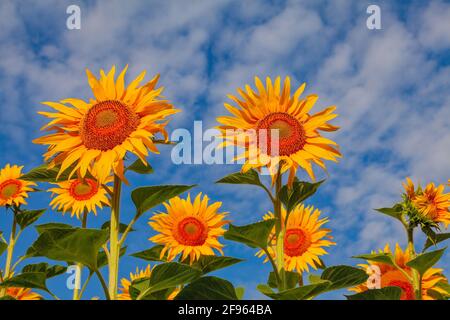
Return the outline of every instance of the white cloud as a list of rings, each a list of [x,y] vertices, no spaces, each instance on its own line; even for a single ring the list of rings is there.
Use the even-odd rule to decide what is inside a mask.
[[[442,50],[450,48],[450,5],[447,3],[437,1],[430,4],[425,10],[421,18],[421,21],[418,38],[420,42],[430,50],[435,51]]]

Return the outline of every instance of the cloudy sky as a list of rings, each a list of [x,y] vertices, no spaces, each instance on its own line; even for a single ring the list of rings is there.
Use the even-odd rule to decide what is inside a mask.
[[[419,181],[443,183],[450,177],[450,4],[442,1],[249,1],[208,0],[196,1],[14,1],[2,0],[0,4],[0,166],[10,163],[25,165],[27,170],[40,164],[44,147],[31,144],[46,120],[35,113],[44,108],[40,103],[70,97],[91,98],[85,75],[85,67],[97,73],[100,68],[130,65],[129,80],[145,68],[150,76],[159,72],[166,96],[183,112],[174,117],[169,127],[192,129],[194,120],[202,120],[205,128],[215,126],[215,117],[225,114],[226,95],[247,83],[252,84],[254,76],[291,76],[293,87],[307,81],[307,93],[319,93],[318,110],[335,103],[339,117],[334,123],[343,128],[331,137],[340,144],[344,158],[337,164],[330,164],[326,182],[317,195],[309,201],[320,208],[329,219],[337,245],[324,260],[328,264],[357,264],[350,256],[383,247],[386,242],[405,244],[405,238],[401,226],[374,212],[373,208],[389,206],[400,197],[402,180],[407,176]],[[222,204],[235,224],[255,222],[271,207],[263,193],[250,187],[237,188],[213,183],[222,176],[239,170],[239,166],[173,165],[170,159],[170,148],[162,148],[161,155],[151,155],[149,161],[159,174],[142,177],[131,176],[134,186],[174,183],[199,184],[194,192],[203,191]],[[265,282],[269,267],[254,257],[254,251],[228,242],[225,253],[243,258],[247,261],[217,274],[247,288],[246,298],[260,297],[255,288],[257,284]],[[129,237],[128,252],[140,251],[153,245],[146,239],[152,234],[147,225],[148,213],[137,225],[138,232]],[[369,30],[366,26],[367,8],[372,3],[381,7],[382,30]],[[81,7],[81,30],[68,30],[66,9],[72,3]],[[121,275],[125,276],[137,266],[143,267],[146,263],[127,256],[123,262]],[[57,278],[49,284],[58,296],[70,299],[71,293]],[[128,187],[125,191],[123,217],[125,223],[133,215]],[[20,241],[17,254],[24,252],[36,234],[30,230]],[[46,207],[51,195],[46,194],[29,202],[31,208]],[[78,222],[49,211],[41,221]],[[99,226],[109,218],[105,211],[89,221],[90,226]],[[1,212],[0,230],[7,230],[10,217]],[[98,283],[93,280],[86,297],[98,293]],[[448,254],[440,264],[448,266]],[[332,298],[340,297],[340,293],[326,296]]]

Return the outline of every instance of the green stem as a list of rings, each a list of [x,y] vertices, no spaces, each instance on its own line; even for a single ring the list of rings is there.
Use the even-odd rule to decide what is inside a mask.
[[[286,279],[284,269],[284,237],[285,227],[282,220],[282,214],[281,201],[279,198],[279,193],[282,187],[281,162],[279,165],[280,167],[277,174],[275,186],[275,191],[274,212],[276,219],[276,233],[277,237],[276,248],[276,261],[278,272],[280,276],[279,291],[284,291],[286,287]]]
[[[83,266],[81,263],[77,263],[77,267],[75,277],[75,287],[73,293],[73,300],[80,300],[81,296],[80,287],[82,276],[82,270]],[[85,209],[83,213],[82,220],[82,228],[85,229],[87,225],[87,219],[88,213],[86,209]]]
[[[119,232],[120,222],[120,203],[121,185],[121,181],[119,177],[115,174],[114,179],[113,194],[111,206],[110,234],[109,277],[109,295],[112,300],[116,300],[117,296],[118,286],[119,260],[120,252]]]
[[[414,269],[412,269],[412,280],[416,298],[418,300],[422,300],[422,280],[420,275],[418,271]],[[411,225],[407,225],[406,228],[408,243],[408,250],[410,250],[410,254],[412,260],[413,259],[417,256],[416,255],[414,244],[414,229]]]
[[[276,278],[277,284],[279,284],[281,283],[281,279],[279,274],[278,271],[277,266],[273,258],[270,253],[267,249],[263,249],[263,250],[268,258],[272,266],[273,270],[274,273]]]
[[[7,250],[7,255],[6,260],[5,269],[3,277],[4,280],[8,279],[11,275],[11,268],[13,255],[15,244],[17,240],[16,235],[17,222],[16,221],[16,211],[14,208],[13,213],[13,220],[10,237],[9,240]],[[4,297],[6,294],[6,288],[2,288],[1,290],[0,288],[0,297]]]
[[[91,271],[88,276],[84,284],[83,285],[79,294],[79,299],[81,299],[86,289],[88,284],[90,281],[90,280],[94,273]]]
[[[133,218],[127,226],[127,227],[123,233],[120,239],[119,244],[119,249],[121,248],[127,237],[129,233],[132,229],[132,228],[141,215],[139,211]]]
[[[107,300],[111,300],[111,297],[109,293],[109,289],[101,273],[97,270],[95,272],[100,282],[105,294],[105,296]]]
[[[19,264],[27,258],[26,256],[21,256],[14,264],[11,268],[11,272],[9,273],[13,273],[15,269],[16,269]],[[17,239],[19,237],[16,237],[16,241]]]

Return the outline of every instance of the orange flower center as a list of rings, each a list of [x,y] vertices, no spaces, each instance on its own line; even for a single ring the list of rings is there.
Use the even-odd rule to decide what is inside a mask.
[[[189,246],[200,246],[204,244],[208,236],[208,232],[207,228],[203,222],[198,219],[194,217],[187,217],[180,221],[174,233],[175,239],[181,244]]]
[[[0,197],[5,200],[12,198],[18,195],[20,192],[22,185],[21,181],[14,179],[9,179],[0,184]]]
[[[301,229],[298,228],[294,229],[287,229],[284,240],[284,250],[285,254],[291,257],[301,256],[307,251],[311,244],[311,240],[309,235]]]
[[[70,195],[75,199],[79,201],[88,200],[92,198],[93,196],[97,194],[98,190],[98,186],[97,182],[91,179],[84,179],[84,181],[82,180],[74,180],[71,184],[69,190]]]
[[[138,126],[140,121],[139,116],[135,113],[126,105],[119,101],[109,100],[100,102],[94,105],[89,109],[82,122],[80,134],[82,140],[85,146],[89,149],[95,149],[104,151],[112,149],[118,145],[122,144]]]
[[[393,271],[388,271],[382,275],[382,287],[393,286],[399,287],[402,291],[400,299],[403,300],[415,300],[415,295],[413,286],[401,272],[397,270]]]
[[[297,152],[297,151],[302,150],[306,142],[306,133],[301,123],[294,117],[286,113],[280,112],[276,112],[268,115],[260,121],[257,126],[258,136],[261,129],[268,130],[265,132],[267,147],[265,149],[268,155],[273,156],[277,154],[272,154],[272,145],[278,148],[278,155],[283,156],[288,156]],[[271,130],[278,130],[278,141],[271,142]]]
[[[402,291],[400,299],[403,300],[415,300],[415,296],[413,287],[410,283],[405,281],[394,280],[390,282],[388,286],[394,286],[398,287],[402,289]]]

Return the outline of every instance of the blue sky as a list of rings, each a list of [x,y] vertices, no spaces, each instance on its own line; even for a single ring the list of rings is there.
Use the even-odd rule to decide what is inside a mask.
[[[383,247],[385,243],[406,242],[400,226],[374,212],[373,208],[389,206],[400,196],[402,180],[407,176],[423,182],[434,181],[442,184],[449,178],[450,126],[450,3],[441,1],[224,1],[55,1],[7,1],[0,2],[0,166],[10,163],[25,165],[27,170],[40,164],[44,147],[31,144],[31,140],[40,135],[39,129],[46,121],[35,113],[42,108],[40,101],[54,101],[69,97],[91,98],[84,71],[87,67],[95,72],[115,64],[120,67],[129,64],[129,79],[145,68],[149,77],[159,72],[166,97],[184,112],[174,116],[169,128],[192,128],[194,120],[202,120],[205,128],[214,126],[216,117],[225,113],[223,106],[227,93],[234,93],[236,88],[252,82],[254,76],[291,76],[295,86],[307,81],[307,93],[319,93],[318,110],[335,103],[340,117],[334,122],[343,128],[332,137],[340,144],[344,158],[337,164],[330,164],[326,183],[310,202],[320,208],[328,218],[337,244],[324,259],[327,264],[357,264],[350,256]],[[244,224],[256,221],[271,207],[263,193],[250,187],[237,188],[212,183],[223,175],[240,170],[238,166],[174,165],[170,159],[170,147],[161,147],[161,155],[151,155],[149,159],[157,174],[146,176],[130,176],[133,187],[171,183],[198,184],[194,192],[205,191],[214,201],[221,201],[235,224]],[[269,268],[254,256],[254,250],[227,242],[225,254],[243,258],[247,261],[217,274],[247,288],[246,298],[261,297],[254,288],[265,281]],[[150,212],[135,226],[140,230],[129,237],[129,254],[152,246],[148,239],[152,234],[147,224]],[[67,30],[66,25],[66,6],[77,3],[81,8],[82,20],[81,30]],[[366,29],[366,8],[370,3],[381,6],[382,30]],[[62,283],[63,277],[50,281],[50,286],[60,298],[71,298],[71,293]],[[127,256],[121,266],[121,275],[125,276],[137,266],[144,267],[145,262]],[[123,222],[129,221],[133,213],[129,196],[130,188],[126,188],[123,198]],[[29,208],[47,207],[51,194],[43,194],[29,201]],[[32,229],[19,241],[17,255],[24,252],[36,235]],[[79,223],[49,210],[40,223],[52,221]],[[91,227],[99,226],[108,219],[108,213],[104,212],[88,220]],[[0,230],[8,230],[10,217],[0,212]],[[98,292],[98,283],[93,280],[85,297],[90,298]],[[448,255],[439,263],[448,267]],[[340,293],[325,296],[329,298],[339,297]]]

